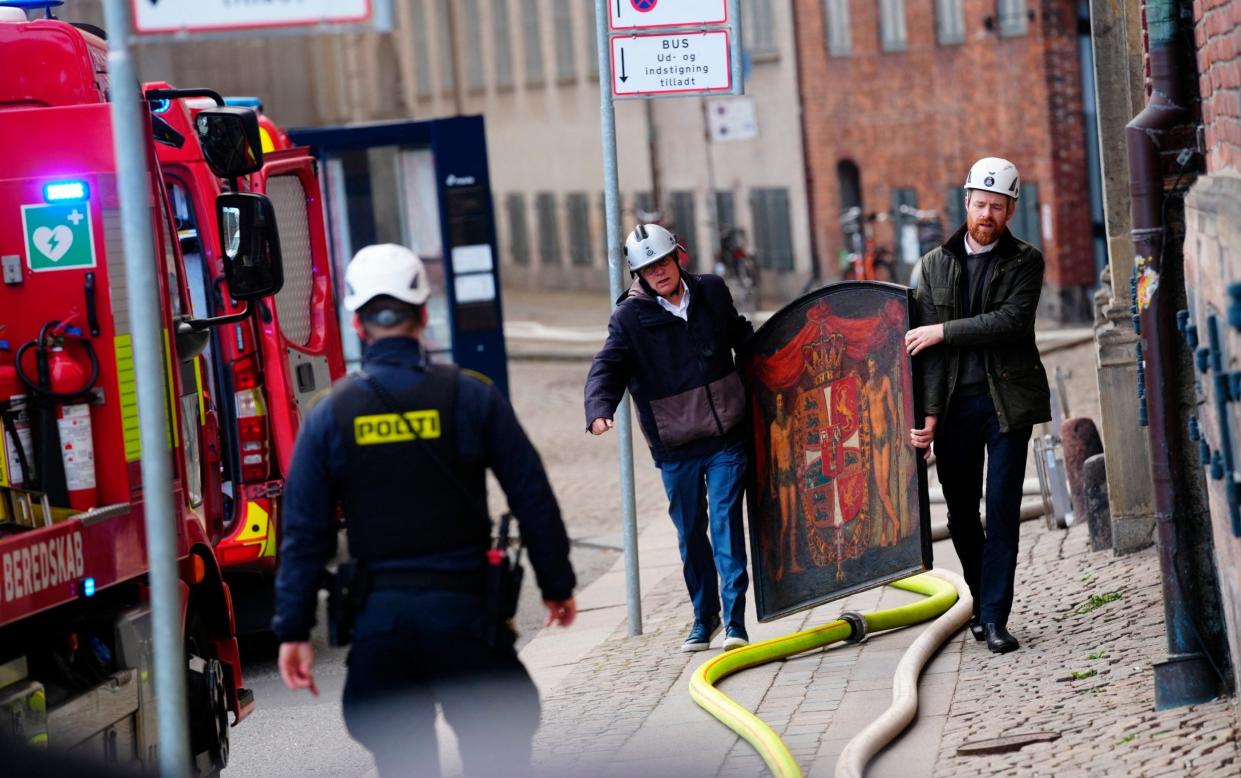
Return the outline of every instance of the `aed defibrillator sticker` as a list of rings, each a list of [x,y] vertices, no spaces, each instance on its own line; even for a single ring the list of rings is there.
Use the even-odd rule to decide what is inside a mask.
[[[355,417],[354,422],[355,441],[357,445],[372,445],[411,441],[417,439],[433,439],[441,437],[441,423],[439,411],[435,409],[404,412],[403,414],[390,413]]]
[[[60,204],[34,204],[21,206],[27,263],[31,272],[39,272],[94,267],[96,259],[89,203],[85,202],[75,202]]]

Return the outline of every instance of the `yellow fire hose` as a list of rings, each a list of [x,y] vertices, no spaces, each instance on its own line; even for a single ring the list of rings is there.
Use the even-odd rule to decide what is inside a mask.
[[[953,609],[950,620],[957,623],[943,625],[933,646],[923,641],[910,649],[920,648],[925,661],[938,645],[968,620],[971,606],[967,589],[957,576],[938,571],[934,574],[921,574],[890,584],[897,588],[925,595],[927,599],[914,603],[868,614],[843,614],[841,618],[817,627],[764,641],[718,655],[698,668],[690,682],[690,695],[697,704],[749,742],[758,752],[776,778],[800,778],[802,772],[780,737],[766,724],[715,687],[718,681],[739,671],[850,639],[858,640],[870,633],[907,626],[936,618]],[[906,684],[898,684],[897,692],[913,695],[913,709],[901,711],[904,718],[894,730],[889,726],[890,736],[895,736],[916,713],[916,686],[915,682],[911,691]],[[852,751],[869,751],[867,758],[878,751],[877,746]],[[877,742],[869,728],[861,734],[870,734],[871,743]],[[898,694],[893,708],[901,707]],[[954,604],[965,605],[964,609],[953,608]]]

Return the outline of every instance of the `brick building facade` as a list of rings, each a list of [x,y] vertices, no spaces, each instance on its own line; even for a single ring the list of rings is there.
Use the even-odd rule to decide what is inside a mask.
[[[842,254],[860,245],[854,222],[841,214],[861,214],[870,238],[896,255],[897,281],[906,281],[912,260],[934,240],[936,231],[926,225],[938,221],[947,234],[963,223],[962,181],[971,163],[989,155],[1010,158],[1022,173],[1023,191],[1012,225],[1015,233],[1041,247],[1048,262],[1042,313],[1061,319],[1082,319],[1089,315],[1088,293],[1097,278],[1092,222],[1084,96],[1079,50],[1078,2],[1069,0],[884,0],[874,3],[850,3],[846,0],[796,0],[799,58],[813,235],[826,278],[839,276]]]

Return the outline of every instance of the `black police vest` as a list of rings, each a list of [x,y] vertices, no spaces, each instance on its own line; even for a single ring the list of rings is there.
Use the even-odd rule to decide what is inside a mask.
[[[428,366],[425,379],[410,391],[393,392],[385,387],[383,397],[366,379],[352,374],[336,389],[333,401],[335,416],[348,459],[342,497],[350,554],[357,559],[403,558],[457,548],[488,545],[491,521],[487,518],[485,472],[483,465],[463,462],[458,452],[454,411],[459,369],[450,365]]]

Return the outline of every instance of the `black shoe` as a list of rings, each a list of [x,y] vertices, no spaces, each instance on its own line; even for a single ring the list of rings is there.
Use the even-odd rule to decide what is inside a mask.
[[[978,616],[975,615],[969,620],[968,627],[971,634],[976,641],[982,641],[986,639],[983,627]]]
[[[982,627],[989,650],[993,653],[1006,653],[1017,650],[1021,644],[1007,631],[1005,626],[993,623],[985,623]]]

